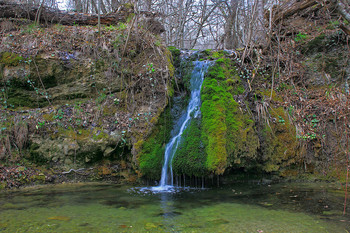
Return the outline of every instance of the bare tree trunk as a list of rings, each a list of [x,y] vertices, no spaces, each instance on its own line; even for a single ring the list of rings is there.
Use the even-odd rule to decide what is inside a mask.
[[[98,30],[100,36],[101,24],[101,0],[98,0]]]
[[[76,12],[82,12],[82,5],[81,0],[74,0],[75,8]]]
[[[107,10],[103,0],[99,0],[100,2],[100,13],[102,9],[102,13],[105,14],[107,13]]]
[[[44,1],[46,0],[42,0],[41,4],[40,5],[38,10],[37,11],[36,16],[35,14],[35,18],[34,22],[35,20],[35,25],[38,25],[40,21],[40,17],[41,15],[42,9],[44,6]]]
[[[224,34],[224,38],[223,40],[225,49],[232,49],[236,46],[234,42],[234,39],[233,32],[236,16],[236,9],[238,5],[238,1],[236,0],[231,0],[229,4],[226,3],[227,11],[228,13],[226,17],[225,16]]]
[[[146,4],[145,9],[147,11],[151,11],[152,9],[152,0],[145,0],[145,6]]]
[[[263,0],[256,0],[257,2],[257,11],[255,36],[255,43],[262,45],[265,45],[266,43],[266,31],[264,25],[264,11],[265,1]]]
[[[90,5],[90,1],[88,0],[86,0],[86,7],[84,12],[87,13],[89,12]]]
[[[111,0],[111,5],[113,13],[115,11],[116,11],[119,5],[119,2],[116,0]]]

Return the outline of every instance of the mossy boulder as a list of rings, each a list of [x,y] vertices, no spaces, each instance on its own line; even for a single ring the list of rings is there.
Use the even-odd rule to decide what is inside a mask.
[[[23,57],[17,54],[9,52],[2,52],[4,53],[0,53],[0,65],[11,66],[17,66],[23,61],[24,61]]]
[[[267,125],[267,122],[262,130],[263,139],[262,140],[262,169],[267,172],[272,172],[281,171],[290,165],[295,164],[299,162],[297,156],[296,150],[297,148],[298,142],[296,138],[296,130],[290,121],[288,115],[281,106],[280,108],[272,108],[269,112],[271,119]]]
[[[206,154],[204,150],[204,145],[201,139],[201,132],[202,130],[201,119],[197,118],[191,121],[190,124],[183,133],[182,137],[177,150],[174,156],[172,163],[174,173],[181,175],[186,175],[190,177],[194,176],[199,177],[207,175],[208,171],[206,165]]]
[[[203,128],[202,133],[202,137],[207,157],[206,166],[209,171],[219,175],[223,174],[227,167],[240,167],[249,164],[249,161],[256,158],[259,142],[254,127],[254,121],[248,116],[234,99],[235,95],[241,92],[242,88],[241,80],[237,74],[237,70],[234,62],[226,58],[219,58],[216,62],[209,70],[202,87],[202,108],[201,106]],[[227,82],[227,80],[236,80],[236,82]]]

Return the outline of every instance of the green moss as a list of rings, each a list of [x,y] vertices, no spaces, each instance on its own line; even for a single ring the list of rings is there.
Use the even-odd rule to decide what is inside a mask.
[[[91,134],[90,133],[88,130],[83,129],[79,129],[75,130],[71,127],[67,128],[69,129],[61,128],[58,131],[58,133],[61,135],[67,138],[78,140],[85,140],[89,138]]]
[[[169,70],[169,74],[171,79],[171,81],[167,83],[167,93],[168,97],[172,97],[174,94],[175,78],[174,80],[175,74],[175,63],[177,67],[180,60],[180,56],[179,58],[180,52],[180,50],[179,50],[174,47],[169,47],[167,51],[165,52],[168,64],[167,65]]]
[[[211,57],[211,58],[215,59],[223,57],[228,54],[226,51],[220,50],[218,51],[213,51]]]
[[[171,52],[172,60],[174,62],[172,62],[175,67],[178,67],[180,64],[180,57],[181,51],[175,47],[174,46],[170,46],[169,48],[168,46],[168,50]]]
[[[203,143],[201,139],[201,119],[196,118],[192,120],[190,124],[187,128],[183,133],[181,141],[178,147],[177,151],[174,156],[172,165],[174,173],[179,175],[184,174],[188,176],[197,176],[197,177],[205,175],[207,173],[206,164],[206,155],[204,151],[204,147]]]
[[[253,130],[254,123],[249,116],[242,113],[237,102],[233,98],[235,94],[244,92],[237,75],[235,67],[233,62],[225,58],[221,58],[217,60],[215,65],[210,68],[202,86],[202,135],[201,135],[207,156],[206,164],[208,171],[218,174],[223,174],[225,170],[228,166],[234,166],[239,167],[250,163],[247,161],[256,157],[256,150],[259,144],[254,128]]]
[[[312,40],[307,43],[301,50],[302,53],[304,54],[308,54],[320,52],[324,51],[325,47],[325,34],[321,34]]]
[[[185,89],[189,91],[190,89],[190,82],[192,73],[194,66],[193,62],[191,61],[182,60],[180,64],[180,66],[179,70],[181,70],[181,76],[182,78],[181,83]]]
[[[269,172],[275,171],[279,171],[293,163],[298,162],[297,160],[295,151],[297,144],[295,127],[291,123],[287,114],[282,107],[277,108],[271,108],[270,113],[271,117],[276,120],[268,125],[265,125],[263,132],[262,148],[263,162],[263,170]]]
[[[14,53],[8,52],[3,52],[0,57],[0,63],[4,64],[8,66],[18,66],[21,61],[23,61],[23,57],[18,55]]]
[[[167,107],[160,117],[150,136],[144,141],[142,145],[138,145],[142,143],[142,140],[137,146],[141,148],[141,152],[137,155],[138,159],[140,171],[142,176],[145,176],[152,179],[159,179],[161,172],[165,148],[166,143],[170,140],[170,134],[172,127],[172,117],[170,113],[170,107]]]
[[[332,30],[337,28],[340,24],[341,23],[337,20],[333,21],[330,21],[327,27],[325,28],[331,30]]]
[[[107,105],[103,107],[103,116],[114,116],[117,111],[117,107],[113,104],[111,105]]]
[[[0,191],[5,189],[7,185],[6,186],[6,182],[2,181],[0,183]]]
[[[8,99],[7,101],[9,105],[11,105],[15,107],[31,107],[31,108],[47,106],[48,104],[47,100],[44,98],[38,95],[34,95],[30,92],[19,88],[11,87],[8,92]]]
[[[270,97],[271,97],[273,101],[279,102],[283,102],[283,101],[282,97],[278,95],[275,91],[274,89],[272,92],[272,96],[271,94],[271,90],[269,89],[265,89],[261,91],[257,91],[257,93],[261,95],[263,99],[270,99]]]
[[[202,50],[202,54],[205,56],[209,56],[208,57],[211,55],[212,51],[212,49],[207,49],[203,51]]]

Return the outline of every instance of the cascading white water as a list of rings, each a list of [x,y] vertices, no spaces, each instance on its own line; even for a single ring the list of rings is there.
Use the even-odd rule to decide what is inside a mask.
[[[181,127],[178,132],[175,136],[174,135],[166,146],[164,157],[164,165],[163,163],[161,178],[159,186],[153,188],[154,191],[164,191],[169,190],[173,188],[173,181],[172,160],[181,139],[182,134],[189,124],[191,118],[197,118],[200,112],[200,107],[201,103],[200,94],[202,84],[204,79],[204,75],[208,68],[211,62],[205,61],[195,61],[193,70],[191,76],[190,84],[191,94],[188,106],[184,117],[180,118],[183,120],[180,124],[175,124]]]

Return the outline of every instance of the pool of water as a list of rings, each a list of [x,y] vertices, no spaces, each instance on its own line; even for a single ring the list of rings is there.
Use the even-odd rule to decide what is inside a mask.
[[[325,183],[283,183],[267,185],[261,185],[250,183],[227,186],[221,188],[201,189],[186,189],[171,193],[155,193],[138,188],[109,184],[86,183],[84,184],[68,184],[30,188],[14,191],[0,193],[0,231],[5,232],[346,232],[350,231],[350,215],[342,215],[344,198],[344,194],[337,185]]]

